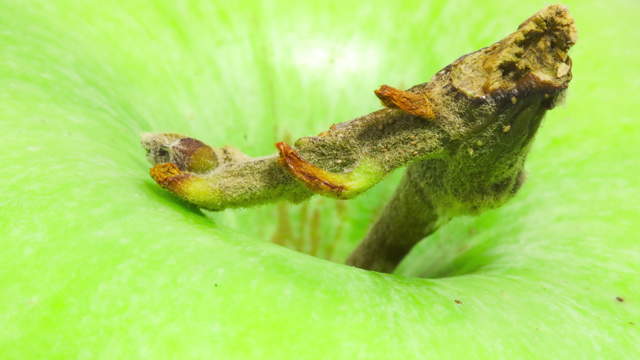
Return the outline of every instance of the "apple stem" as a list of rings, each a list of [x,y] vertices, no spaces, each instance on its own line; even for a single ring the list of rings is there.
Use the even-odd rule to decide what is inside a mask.
[[[503,204],[517,192],[524,179],[524,162],[534,136],[546,111],[554,107],[571,80],[571,61],[567,52],[577,39],[573,21],[566,8],[559,5],[551,5],[538,12],[521,24],[515,32],[494,44],[460,58],[437,73],[431,81],[403,91],[383,84],[375,93],[386,108],[344,123],[336,124],[320,135],[298,139],[293,147],[284,142],[276,143],[279,154],[260,158],[252,158],[231,147],[213,148],[198,140],[174,134],[144,134],[142,143],[152,164],[151,175],[157,183],[182,198],[203,208],[215,210],[256,205],[283,199],[298,202],[316,194],[339,199],[349,199],[367,190],[396,168],[408,165],[408,170],[400,186],[365,239],[349,258],[347,264],[371,270],[391,273],[416,243],[455,216],[476,214]]]
[[[403,258],[408,254],[415,244],[436,230],[439,220],[428,194],[424,193],[419,185],[420,181],[413,176],[413,166],[410,166],[405,176],[396,190],[394,195],[384,208],[381,214],[365,238],[348,258],[346,263],[352,266],[380,272],[392,272]]]

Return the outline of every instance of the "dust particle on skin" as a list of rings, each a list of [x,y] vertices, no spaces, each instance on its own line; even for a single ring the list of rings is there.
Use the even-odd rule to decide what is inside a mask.
[[[453,301],[457,304],[462,304],[462,301],[458,299],[456,299]]]
[[[619,302],[624,302],[624,298],[623,298],[619,296],[618,295],[615,299]]]

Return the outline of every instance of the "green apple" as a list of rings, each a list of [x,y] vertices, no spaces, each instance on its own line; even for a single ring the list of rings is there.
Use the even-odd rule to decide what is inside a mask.
[[[391,276],[341,265],[397,184],[399,172],[352,202],[315,199],[303,205],[275,205],[205,214],[176,199],[152,183],[138,136],[145,131],[172,131],[190,135],[214,145],[234,144],[252,155],[274,152],[275,141],[310,134],[380,107],[371,91],[384,82],[399,87],[428,80],[437,70],[461,55],[494,42],[547,3],[543,1],[382,1],[142,1],[100,2],[0,0],[0,162],[3,168],[0,197],[0,359],[254,359],[633,358],[640,355],[640,129],[635,98],[640,90],[637,16],[640,3],[632,1],[567,1],[579,29],[579,41],[573,51],[574,77],[565,106],[549,112],[528,160],[528,181],[518,195],[505,206],[478,217],[457,219],[420,244]]]

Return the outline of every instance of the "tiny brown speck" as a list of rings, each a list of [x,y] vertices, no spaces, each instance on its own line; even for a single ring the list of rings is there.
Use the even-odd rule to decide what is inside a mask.
[[[453,301],[457,304],[462,304],[462,301],[458,299],[456,299]]]
[[[619,302],[624,302],[624,298],[617,296],[615,299]]]

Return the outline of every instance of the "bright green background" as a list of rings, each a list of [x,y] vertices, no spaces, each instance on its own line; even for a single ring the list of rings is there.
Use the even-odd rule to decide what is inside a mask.
[[[632,358],[640,354],[640,130],[636,100],[640,90],[639,1],[567,1],[579,29],[579,43],[572,51],[574,74],[566,105],[547,115],[528,162],[529,180],[510,204],[476,218],[457,219],[415,250],[394,276],[369,273],[270,244],[278,224],[290,222],[290,233],[278,232],[289,245],[341,262],[365,232],[399,177],[400,172],[356,200],[338,204],[330,199],[315,199],[306,205],[275,205],[203,215],[159,189],[147,176],[148,166],[138,142],[141,131],[174,131],[194,136],[214,145],[232,144],[252,155],[273,154],[275,141],[312,134],[380,107],[371,91],[384,82],[400,88],[428,80],[437,70],[463,54],[497,41],[547,1],[482,1],[216,1],[97,1],[89,2],[0,0],[0,359],[143,358],[290,359],[595,358]]]

